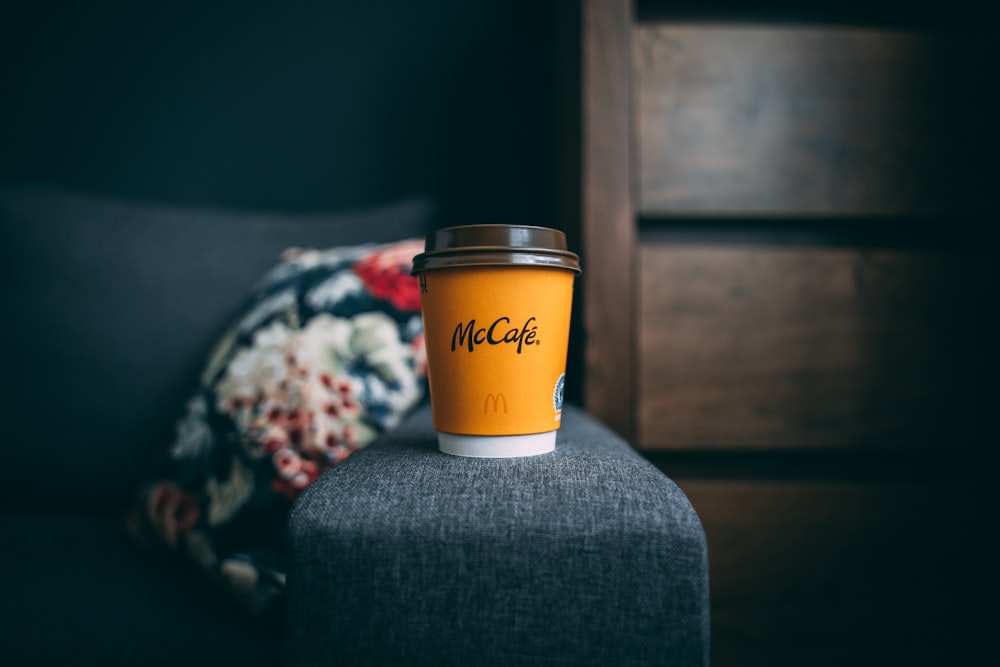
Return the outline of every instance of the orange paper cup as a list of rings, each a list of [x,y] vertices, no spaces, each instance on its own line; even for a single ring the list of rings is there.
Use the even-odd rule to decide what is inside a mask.
[[[561,418],[574,276],[580,271],[577,256],[567,251],[563,233],[540,227],[501,225],[477,225],[439,230],[428,237],[426,251],[414,259],[414,274],[419,275],[433,417],[441,451],[451,454],[484,457],[505,457],[541,454],[553,450]]]

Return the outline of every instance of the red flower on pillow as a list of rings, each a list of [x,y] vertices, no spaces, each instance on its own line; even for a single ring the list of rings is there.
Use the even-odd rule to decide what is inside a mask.
[[[147,512],[150,523],[163,542],[172,547],[176,547],[180,538],[185,536],[196,526],[199,516],[199,509],[197,500],[191,494],[187,493],[171,482],[163,482],[151,489],[147,502]]]
[[[387,249],[381,250],[365,257],[354,264],[353,268],[371,294],[376,298],[388,301],[401,312],[415,312],[420,310],[420,301],[418,280],[410,274],[413,257],[423,251],[423,243],[417,239],[393,245]]]

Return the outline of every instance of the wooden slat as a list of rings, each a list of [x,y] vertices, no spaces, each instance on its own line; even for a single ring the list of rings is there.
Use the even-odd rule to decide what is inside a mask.
[[[643,245],[640,251],[638,377],[638,445],[650,449],[837,447],[921,440],[955,415],[954,406],[958,387],[956,350],[963,342],[954,333],[973,328],[962,320],[957,258],[923,252],[866,251],[861,249],[749,246]]]
[[[963,166],[949,157],[948,133],[956,121],[946,119],[952,97],[944,90],[945,44],[941,40],[910,32],[835,27],[655,25],[638,28],[634,51],[636,75],[636,143],[638,162],[638,208],[642,214],[816,214],[883,215],[943,210],[949,204],[951,175]]]
[[[965,483],[727,482],[678,480],[700,517],[707,534],[710,569],[712,621],[712,666],[795,666],[976,664],[968,660],[987,647],[995,581],[987,536],[980,528],[995,521],[995,502],[986,482]]]
[[[627,0],[586,0],[583,9],[583,209],[582,232],[586,380],[585,399],[587,410],[621,435],[630,438],[633,415],[632,384],[633,322],[633,289],[630,271],[636,234],[631,197],[629,87],[631,62],[630,35],[632,22],[631,3]]]

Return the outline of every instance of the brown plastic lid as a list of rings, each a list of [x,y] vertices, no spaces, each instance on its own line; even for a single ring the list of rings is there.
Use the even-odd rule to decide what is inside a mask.
[[[532,266],[560,268],[580,273],[579,257],[567,249],[565,234],[560,231],[539,226],[487,224],[450,227],[437,230],[426,236],[425,251],[414,258],[412,273],[444,268],[479,266]]]

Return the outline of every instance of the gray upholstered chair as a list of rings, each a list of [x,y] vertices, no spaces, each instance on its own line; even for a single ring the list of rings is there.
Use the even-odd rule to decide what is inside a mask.
[[[427,232],[427,208],[418,202],[356,215],[325,217],[247,215],[157,207],[46,191],[0,188],[0,239],[5,346],[3,396],[7,429],[0,443],[8,473],[0,487],[0,567],[7,575],[0,586],[3,664],[274,665],[286,654],[292,665],[405,664],[706,664],[709,649],[706,544],[698,518],[679,488],[620,439],[580,410],[567,409],[555,453],[523,459],[473,460],[439,454],[427,409],[318,479],[299,500],[289,520],[291,560],[285,637],[244,621],[190,574],[148,563],[120,534],[122,514],[153,454],[165,442],[208,348],[252,283],[290,243],[324,245],[399,238]]]
[[[567,409],[554,453],[514,459],[469,459],[439,453],[428,408],[416,413],[402,426],[323,475],[297,501],[290,519],[291,566],[289,573],[288,640],[292,666],[348,664],[564,665],[708,664],[709,636],[708,568],[704,534],[697,515],[680,489],[623,441],[579,409]]]

